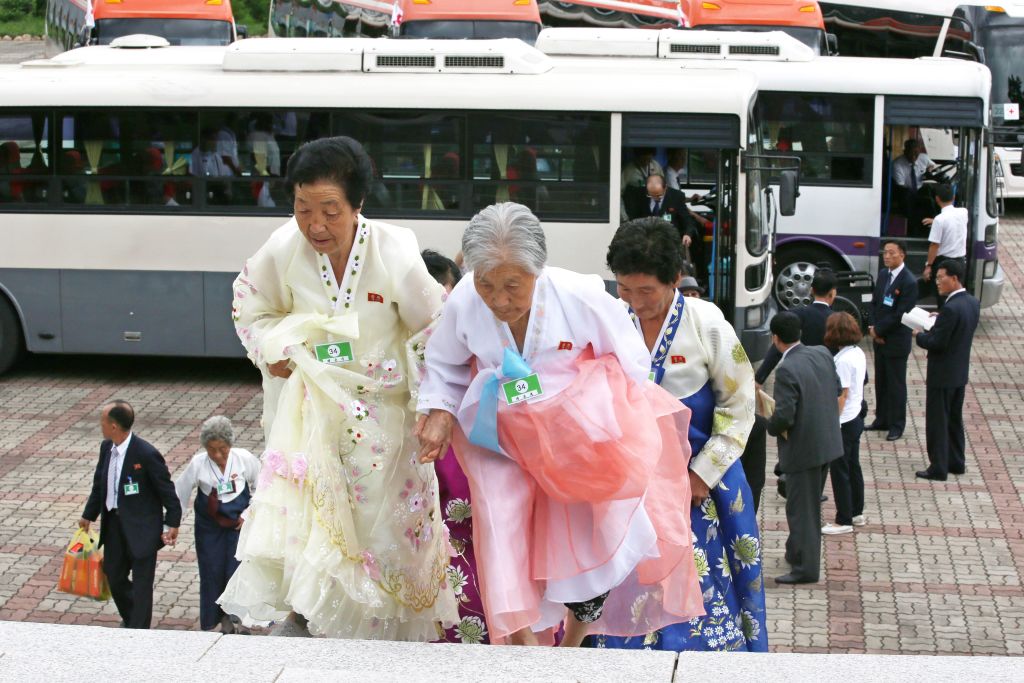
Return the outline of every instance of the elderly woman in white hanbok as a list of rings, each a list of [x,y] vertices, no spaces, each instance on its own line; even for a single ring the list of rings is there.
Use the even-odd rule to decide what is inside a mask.
[[[426,352],[427,372],[420,395],[422,458],[427,462],[445,453],[454,428],[455,450],[470,482],[476,553],[487,625],[493,642],[536,644],[564,620],[564,645],[578,645],[589,631],[637,636],[703,614],[692,553],[689,523],[686,432],[689,410],[648,380],[649,357],[625,310],[605,292],[601,279],[546,266],[545,235],[536,217],[522,204],[504,203],[488,207],[473,218],[463,236],[464,260],[471,273],[453,291]]]
[[[440,309],[443,289],[428,274],[411,231],[368,219],[359,213],[372,177],[370,161],[360,145],[349,138],[329,138],[305,144],[288,160],[288,181],[295,194],[295,217],[275,232],[246,265],[234,284],[234,314],[237,331],[251,359],[264,372],[264,423],[267,439],[259,485],[243,525],[237,553],[241,563],[219,602],[228,613],[262,620],[287,618],[280,629],[286,635],[312,633],[337,637],[425,641],[437,639],[438,626],[457,622],[457,603],[444,578],[449,559],[433,466],[418,463],[411,404],[422,362],[414,347],[422,349],[429,325]]]

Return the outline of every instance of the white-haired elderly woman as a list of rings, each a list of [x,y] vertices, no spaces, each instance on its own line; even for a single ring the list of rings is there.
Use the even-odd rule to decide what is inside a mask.
[[[369,219],[360,213],[373,178],[369,157],[357,141],[341,136],[308,142],[288,159],[287,181],[294,194],[294,218],[278,229],[248,262],[234,284],[235,327],[250,357],[264,374],[264,427],[267,437],[260,483],[239,542],[241,565],[219,601],[228,613],[258,621],[278,620],[274,633],[285,635],[319,634],[348,638],[429,641],[437,639],[439,622],[451,627],[459,620],[455,594],[444,580],[449,558],[433,466],[418,463],[413,394],[418,385],[422,361],[417,350],[441,308],[443,289],[429,274],[411,231]]]
[[[201,450],[195,454],[175,482],[175,489],[185,516],[192,494],[196,491],[194,529],[200,580],[200,625],[203,630],[211,630],[219,626],[224,633],[236,632],[234,624],[216,602],[238,566],[235,554],[244,513],[248,507],[257,482],[260,466],[258,459],[246,449],[234,447],[234,431],[231,421],[225,416],[213,416],[203,423],[200,434]]]
[[[546,266],[545,236],[539,221],[524,205],[503,202],[484,209],[471,220],[461,241],[466,267],[473,272],[453,290],[426,350],[427,373],[419,396],[421,458],[428,462],[444,454],[450,438],[471,485],[476,553],[491,643],[538,644],[564,621],[563,645],[577,646],[588,632],[639,635],[704,614],[692,554],[689,514],[688,449],[685,440],[689,411],[648,379],[650,359],[624,308],[605,292],[601,278]]]

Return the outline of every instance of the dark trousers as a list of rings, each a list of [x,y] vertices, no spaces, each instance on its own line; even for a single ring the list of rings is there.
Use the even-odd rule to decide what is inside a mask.
[[[786,543],[785,558],[792,568],[792,572],[811,581],[818,581],[820,574],[821,515],[820,497],[825,477],[829,469],[827,465],[786,473],[786,514],[789,533]]]
[[[235,557],[240,532],[234,529],[227,529],[220,527],[212,520],[207,517],[200,517],[197,513],[195,525],[195,536],[200,582],[200,625],[203,630],[211,630],[220,623],[225,614],[217,602],[240,563]]]
[[[844,449],[844,456],[829,463],[833,494],[836,508],[835,524],[851,526],[853,517],[863,514],[864,502],[864,482],[859,457],[859,444],[864,425],[860,416],[840,425]]]
[[[959,474],[965,472],[965,441],[962,411],[965,393],[965,386],[951,388],[938,388],[926,387],[926,441],[931,473],[944,478],[950,473]]]
[[[154,578],[157,558],[156,554],[140,558],[132,557],[118,514],[113,511],[106,511],[104,518],[104,547],[103,568],[107,577],[113,599],[124,624],[129,628],[149,629],[151,625]]]
[[[881,344],[874,344],[875,366],[876,422],[888,428],[903,432],[906,426],[907,387],[906,380],[908,356],[890,356],[880,353]]]
[[[755,419],[744,450],[741,457],[741,465],[751,490],[755,515],[757,513],[766,477],[765,471],[766,463],[767,431],[766,431],[767,419],[755,414]]]

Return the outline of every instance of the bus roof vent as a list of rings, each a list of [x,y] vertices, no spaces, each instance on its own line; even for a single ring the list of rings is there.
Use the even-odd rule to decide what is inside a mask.
[[[726,59],[780,61],[811,61],[815,56],[812,49],[798,40],[780,31],[761,32],[739,31],[713,31],[665,29],[660,32],[659,57],[673,59]]]
[[[278,38],[266,39],[254,38],[233,42],[224,52],[222,66],[225,71],[283,71],[306,72],[361,72],[364,47],[371,39],[319,38]]]
[[[436,63],[436,57],[432,55],[376,55],[376,67],[379,69],[392,69],[396,70],[407,69],[418,70],[426,69],[433,70]]]
[[[771,56],[777,56],[781,53],[778,45],[729,45],[729,55],[748,55]]]
[[[170,47],[170,43],[166,38],[159,36],[147,34],[132,34],[113,39],[110,43],[110,48],[123,49],[149,49]]]
[[[493,56],[453,55],[446,55],[444,62],[445,67],[451,69],[457,69],[461,68],[470,69],[502,69],[504,66],[504,56]]]
[[[377,40],[365,45],[363,68],[367,72],[500,73],[513,74],[544,73],[551,68],[550,58],[535,48],[517,39],[478,40]]]
[[[670,46],[671,53],[709,54],[718,55],[721,53],[721,46],[717,45],[706,45],[683,43],[672,43]]]

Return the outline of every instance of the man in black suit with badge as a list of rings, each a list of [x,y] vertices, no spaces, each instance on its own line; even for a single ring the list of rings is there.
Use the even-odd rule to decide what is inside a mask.
[[[703,244],[703,230],[691,213],[684,194],[680,190],[667,187],[665,177],[657,173],[647,176],[645,188],[628,188],[625,198],[627,213],[631,219],[654,216],[665,219],[673,225],[679,234],[682,246],[690,252],[689,260],[699,266],[702,260]]]
[[[925,470],[916,472],[916,476],[923,479],[944,481],[950,473],[959,475],[965,473],[965,439],[962,412],[966,385],[968,381],[971,344],[980,318],[980,305],[977,299],[965,291],[962,284],[965,274],[964,264],[948,259],[939,265],[935,277],[935,282],[939,295],[947,298],[930,331],[913,333],[919,346],[927,350],[926,401],[926,442],[930,466]]]
[[[905,265],[906,247],[902,241],[889,239],[883,242],[883,267],[879,272],[872,300],[869,334],[874,342],[876,411],[875,421],[865,429],[887,431],[887,440],[894,441],[902,437],[906,424],[907,387],[906,382],[907,363],[912,347],[911,330],[902,324],[902,316],[915,307],[918,294],[917,279]]]
[[[773,345],[783,354],[775,373],[774,397],[775,409],[768,421],[767,431],[778,438],[780,466],[787,479],[786,516],[789,529],[785,557],[791,568],[790,572],[774,579],[781,584],[817,583],[820,576],[821,510],[820,497],[829,462],[843,456],[844,452],[840,428],[838,399],[842,390],[831,353],[823,346],[806,346],[800,343],[800,320],[793,312],[782,312],[773,317],[770,324]]]
[[[133,433],[134,411],[126,401],[115,400],[103,406],[100,419],[103,440],[91,492],[78,526],[86,530],[97,518],[101,518],[100,545],[104,547],[103,568],[124,627],[146,629],[151,626],[154,576],[158,550],[165,544],[174,544],[182,516],[180,503],[163,457],[156,448]]]

